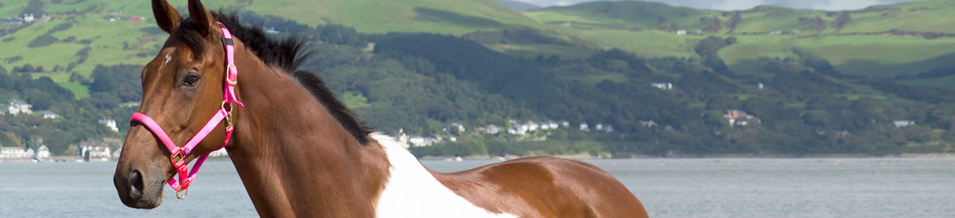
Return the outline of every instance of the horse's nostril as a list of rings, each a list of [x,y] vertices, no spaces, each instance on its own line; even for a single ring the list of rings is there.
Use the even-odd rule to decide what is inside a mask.
[[[143,197],[143,193],[144,181],[141,174],[138,170],[131,172],[129,176],[127,181],[130,186],[130,198],[135,199],[139,200]]]

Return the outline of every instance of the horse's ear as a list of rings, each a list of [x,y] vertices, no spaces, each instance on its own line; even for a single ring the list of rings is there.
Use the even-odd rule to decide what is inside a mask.
[[[205,36],[209,36],[215,30],[217,26],[215,23],[216,22],[212,15],[202,4],[199,0],[189,0],[188,4],[190,16],[196,23],[199,27],[201,34]]]
[[[166,0],[152,0],[152,7],[157,24],[159,28],[168,33],[171,33],[178,28],[179,25],[182,18],[175,8],[170,5]]]

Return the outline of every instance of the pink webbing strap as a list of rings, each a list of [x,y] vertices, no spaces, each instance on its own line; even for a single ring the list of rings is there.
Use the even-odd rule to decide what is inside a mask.
[[[136,121],[144,125],[164,144],[171,154],[170,160],[176,169],[179,176],[179,181],[173,178],[168,181],[168,184],[177,191],[177,197],[181,199],[185,196],[178,196],[178,192],[187,189],[195,178],[199,169],[210,154],[204,154],[197,159],[190,172],[188,168],[188,163],[185,162],[185,157],[203,140],[224,120],[226,121],[226,135],[223,144],[219,149],[224,148],[228,143],[234,130],[230,118],[232,108],[230,104],[234,103],[244,108],[244,104],[237,99],[235,88],[237,84],[238,72],[234,59],[235,49],[233,37],[230,31],[221,22],[217,22],[222,32],[222,41],[226,58],[225,80],[222,106],[218,112],[182,147],[177,146],[158,123],[146,114],[138,112],[134,113],[130,121]],[[228,110],[225,105],[230,105]],[[180,160],[176,160],[177,155]]]
[[[226,55],[226,67],[225,90],[224,101],[226,104],[231,103],[235,103],[241,107],[244,107],[244,103],[239,102],[235,94],[235,85],[237,85],[237,77],[238,71],[234,59],[235,49],[233,37],[230,31],[226,27],[225,25],[217,21],[217,23],[220,27],[222,34],[222,42],[225,50],[224,51]]]

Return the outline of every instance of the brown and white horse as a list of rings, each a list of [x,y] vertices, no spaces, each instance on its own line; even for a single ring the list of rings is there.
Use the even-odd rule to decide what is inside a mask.
[[[163,185],[179,172],[169,159],[178,158],[166,148],[155,131],[165,129],[170,142],[180,145],[197,135],[209,119],[228,106],[222,104],[227,66],[223,32],[215,22],[220,21],[235,37],[234,62],[239,73],[235,91],[245,107],[230,108],[230,123],[220,123],[183,159],[188,163],[222,146],[225,140],[227,150],[259,215],[265,217],[647,217],[647,213],[639,200],[615,178],[594,166],[580,161],[543,157],[518,159],[451,174],[437,173],[422,166],[401,144],[390,137],[374,133],[355,117],[314,74],[296,69],[302,58],[298,51],[304,41],[294,37],[283,40],[269,40],[259,28],[241,25],[234,14],[212,14],[197,0],[189,0],[190,18],[185,19],[165,0],[152,0],[153,10],[158,26],[170,35],[160,52],[142,71],[143,98],[139,113],[151,115],[158,129],[134,122],[128,133],[114,176],[114,183],[123,204],[136,208],[155,208],[161,204]],[[228,124],[235,127],[230,140],[225,132]]]

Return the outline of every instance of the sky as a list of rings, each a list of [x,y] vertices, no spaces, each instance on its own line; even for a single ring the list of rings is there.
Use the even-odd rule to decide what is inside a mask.
[[[676,6],[681,6],[704,9],[727,10],[743,10],[752,8],[761,5],[777,5],[791,8],[838,11],[839,10],[853,10],[865,8],[874,5],[878,5],[891,4],[900,2],[913,1],[911,0],[644,0],[642,1],[661,2]],[[565,6],[583,2],[596,1],[594,0],[516,0],[542,6]]]

